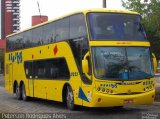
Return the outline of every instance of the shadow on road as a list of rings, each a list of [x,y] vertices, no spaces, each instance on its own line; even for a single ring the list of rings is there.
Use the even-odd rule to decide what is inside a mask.
[[[74,119],[86,118],[87,115],[88,117],[88,119],[96,119],[99,117],[106,119],[106,115],[108,119],[118,119],[114,117],[119,117],[119,119],[137,119],[142,118],[142,114],[143,112],[147,112],[152,110],[152,106],[145,106],[147,105],[141,106],[126,106],[122,108],[92,108],[82,107],[78,107],[76,111],[72,111],[68,110],[64,104],[59,102],[52,101],[35,98],[31,98],[28,102],[18,101],[15,96],[11,95],[13,94],[9,94],[1,93],[4,94],[4,95],[2,99],[4,100],[8,100],[10,102],[14,103],[14,105],[25,108],[27,111],[34,113],[34,112],[39,113],[55,113],[53,112],[65,113],[69,114],[73,118],[74,116]],[[2,77],[0,77],[0,86],[2,86],[4,85],[4,81]],[[37,110],[37,108],[40,108],[40,110]],[[23,110],[22,111],[23,113]],[[32,111],[33,109],[33,112]],[[137,117],[138,115],[138,118]]]
[[[77,106],[76,110],[74,111],[69,111],[66,107],[64,103],[58,102],[47,100],[35,98],[30,98],[29,101],[25,102],[26,103],[30,103],[41,106],[42,107],[55,108],[55,110],[65,110],[65,112],[74,113],[84,112],[88,114],[88,115],[91,114],[91,115],[96,114],[96,115],[99,114],[97,115],[106,114],[112,115],[115,114],[129,114],[127,113],[131,114],[133,113],[136,114],[134,113],[145,112],[149,110],[147,109],[139,108],[142,106],[132,106],[120,107],[116,107],[100,108],[93,108],[85,107]],[[17,101],[16,97],[13,97],[15,101],[16,99]]]

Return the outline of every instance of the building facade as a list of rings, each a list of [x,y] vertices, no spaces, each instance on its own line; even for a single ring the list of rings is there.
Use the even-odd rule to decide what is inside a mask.
[[[0,12],[1,10],[0,15],[0,27],[1,25],[0,30],[0,73],[4,72],[3,71],[3,67],[4,55],[5,44],[6,45],[5,39],[7,35],[11,34],[20,30],[20,0],[0,0]]]

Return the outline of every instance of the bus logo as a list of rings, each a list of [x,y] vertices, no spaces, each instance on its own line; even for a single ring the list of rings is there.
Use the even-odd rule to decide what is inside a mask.
[[[56,45],[53,50],[55,56],[57,54],[58,50],[58,49],[57,45]]]
[[[13,53],[10,53],[9,56],[9,61],[12,61],[12,63],[17,62],[18,64],[22,63],[22,52],[17,52]]]

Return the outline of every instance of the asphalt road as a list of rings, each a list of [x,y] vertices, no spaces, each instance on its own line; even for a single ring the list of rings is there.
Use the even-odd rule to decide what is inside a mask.
[[[2,74],[0,74],[0,87],[3,87],[4,85],[4,78]]]
[[[30,119],[33,118],[48,118],[73,119],[100,119],[160,119],[160,103],[156,102],[152,105],[131,106],[127,106],[121,109],[111,108],[88,108],[80,107],[75,111],[71,111],[67,109],[66,108],[62,103],[55,102],[38,99],[33,99],[27,102],[22,101],[18,101],[15,97],[15,95],[6,93],[6,92],[3,86],[4,84],[3,76],[0,76],[0,114],[1,112],[0,118],[11,118],[21,117]]]

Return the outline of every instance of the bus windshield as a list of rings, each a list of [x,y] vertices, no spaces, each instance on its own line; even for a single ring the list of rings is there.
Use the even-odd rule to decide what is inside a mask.
[[[93,47],[92,49],[93,55],[94,69],[94,73],[96,78],[110,80],[110,79],[115,80],[132,80],[147,79],[153,77],[153,71],[150,54],[150,51],[148,47]]]
[[[90,35],[92,40],[130,40],[139,41],[143,41],[147,40],[145,32],[143,27],[140,22],[140,16],[138,15],[125,14],[115,13],[89,13],[88,16],[89,27],[90,31]]]

